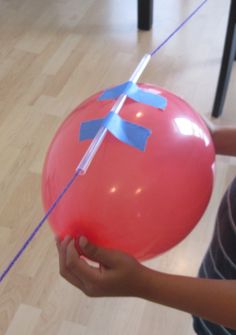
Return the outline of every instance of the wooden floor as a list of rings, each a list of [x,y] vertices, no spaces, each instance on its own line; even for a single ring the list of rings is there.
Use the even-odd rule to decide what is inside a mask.
[[[198,4],[199,0],[156,0],[155,5],[153,30],[149,32],[138,32],[136,28],[136,0],[19,0],[0,0],[0,223],[0,273],[5,268],[43,215],[40,192],[41,172],[46,151],[58,126],[74,107],[97,90],[126,81],[145,52],[150,51],[168,35]],[[0,335],[78,335],[144,335],[160,335],[192,334],[191,317],[187,314],[137,299],[89,299],[58,276],[58,262],[53,235],[46,224],[0,286]],[[203,10],[151,61],[141,80],[163,86],[181,96],[203,114],[210,115],[221,58],[229,4],[229,0],[210,0]],[[149,266],[162,271],[195,276],[212,234],[217,206],[225,187],[236,173],[236,159],[218,157],[214,194],[207,211],[199,224],[189,237],[169,252],[148,262]],[[234,68],[223,116],[217,122],[224,124],[236,124],[236,68]]]

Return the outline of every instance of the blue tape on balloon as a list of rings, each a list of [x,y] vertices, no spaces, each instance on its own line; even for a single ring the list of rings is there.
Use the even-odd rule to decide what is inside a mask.
[[[129,81],[128,81],[124,83],[109,89],[105,90],[98,99],[99,100],[103,100],[114,99],[118,97],[122,94],[127,94],[130,89],[131,89],[134,84],[135,86],[135,84]]]
[[[105,90],[102,95],[97,99],[100,100],[114,99],[118,97],[122,94],[125,94],[130,98],[138,102],[153,106],[153,107],[161,109],[165,109],[167,102],[166,98],[160,95],[151,93],[144,90],[138,87],[137,85],[130,81],[128,81],[124,83],[113,88]]]
[[[96,120],[87,121],[82,123],[80,126],[79,140],[82,141],[90,139],[93,139],[96,135],[100,127],[102,127],[104,119],[94,119]]]
[[[32,241],[33,239],[39,231],[42,226],[46,221],[49,216],[56,207],[64,195],[69,189],[80,173],[82,171],[78,170],[77,170],[68,183],[64,189],[59,195],[55,201],[41,220],[19,250],[2,273],[0,273],[0,284],[3,280],[3,279],[7,276],[9,272],[16,263],[17,261],[22,255]],[[198,11],[207,1],[208,0],[204,0],[180,25],[176,28],[174,32],[173,32],[155,49],[151,52],[151,56],[153,56],[184,26]]]
[[[83,122],[80,127],[80,141],[88,139],[93,139],[96,135],[100,127],[102,126],[108,129],[115,137],[121,141],[142,151],[145,150],[148,137],[151,135],[151,131],[148,129],[138,125],[129,122],[122,119],[120,116],[113,112],[109,112],[105,118],[101,119],[92,120],[92,121]]]
[[[128,93],[128,96],[134,100],[138,102],[146,104],[152,106],[156,108],[162,109],[162,110],[166,108],[167,102],[166,98],[160,95],[151,93],[141,89],[136,85],[134,83],[134,87],[133,85]]]

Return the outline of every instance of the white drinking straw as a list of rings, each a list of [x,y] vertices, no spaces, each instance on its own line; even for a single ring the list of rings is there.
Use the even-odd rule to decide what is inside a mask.
[[[102,143],[108,130],[105,126],[101,126],[97,133],[86,152],[80,162],[76,169],[76,171],[80,171],[80,174],[85,174],[95,155]],[[145,54],[131,76],[129,80],[131,82],[136,83],[147,65],[151,59],[151,55],[149,54]],[[119,113],[127,97],[127,94],[121,94],[116,101],[111,110],[112,113],[113,111],[116,115],[117,114]]]

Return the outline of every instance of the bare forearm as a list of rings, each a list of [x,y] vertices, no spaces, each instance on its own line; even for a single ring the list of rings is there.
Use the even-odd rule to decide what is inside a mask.
[[[236,156],[236,127],[225,127],[215,126],[214,130],[212,134],[213,141],[215,146],[216,154],[223,155]]]
[[[194,278],[160,273],[147,268],[146,267],[143,274],[144,282],[143,280],[144,285],[141,291],[140,297],[160,304],[184,311],[203,318],[210,321],[223,325],[230,328],[236,328],[236,281],[230,280],[217,280]]]

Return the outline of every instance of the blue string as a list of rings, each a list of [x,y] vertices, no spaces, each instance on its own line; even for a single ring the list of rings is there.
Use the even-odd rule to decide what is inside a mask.
[[[64,189],[51,206],[48,210],[44,216],[30,235],[18,252],[1,275],[0,278],[0,282],[1,282],[11,269],[15,263],[19,258],[33,239],[41,227],[47,219],[53,210],[57,205],[61,199],[65,194],[82,170],[78,169],[68,183]]]
[[[68,190],[80,173],[82,171],[78,169],[73,176],[69,181],[64,189],[51,206],[33,231],[20,249],[0,276],[0,281],[1,283],[13,266],[26,249],[27,247],[33,239],[47,219],[51,213]],[[174,36],[201,8],[208,0],[204,0],[179,26],[156,48],[149,54],[153,57],[173,36]]]
[[[160,45],[153,50],[150,54],[152,57],[170,40],[178,31],[182,29],[185,24],[195,15],[208,0],[204,0],[187,18],[167,37]]]

